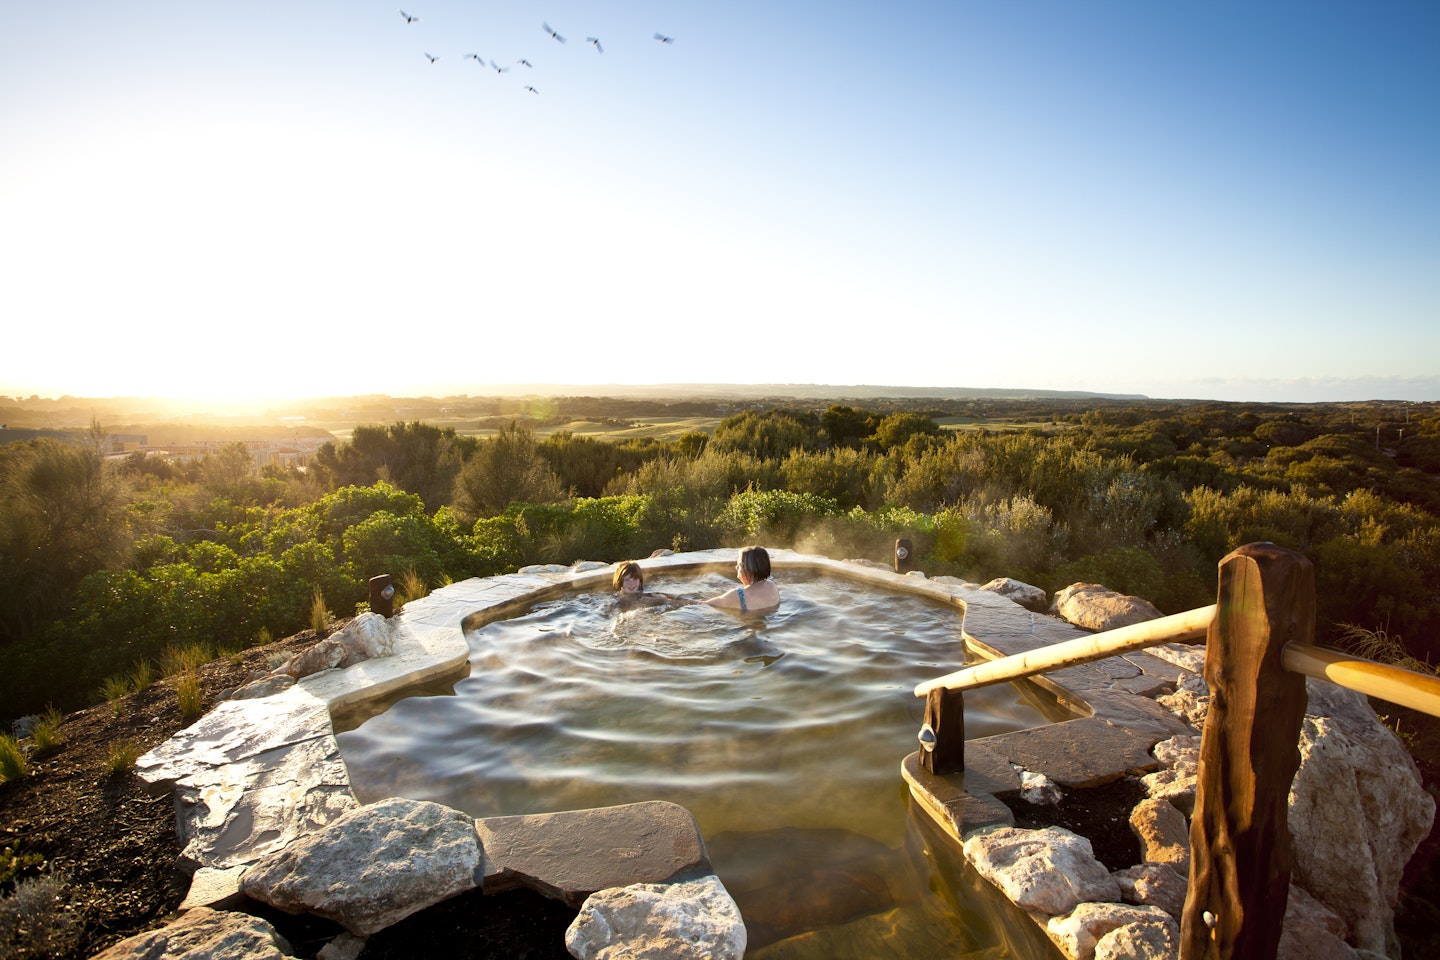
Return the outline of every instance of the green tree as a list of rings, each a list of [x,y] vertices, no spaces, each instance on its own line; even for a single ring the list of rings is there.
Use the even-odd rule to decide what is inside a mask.
[[[537,452],[537,444],[531,431],[512,422],[491,439],[483,441],[461,469],[454,485],[453,507],[460,516],[469,520],[500,514],[511,503],[553,504],[567,495],[559,479]]]

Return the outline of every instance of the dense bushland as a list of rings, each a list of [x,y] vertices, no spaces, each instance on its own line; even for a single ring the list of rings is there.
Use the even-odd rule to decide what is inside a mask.
[[[836,556],[887,560],[898,536],[913,540],[922,570],[980,581],[1007,575],[1051,589],[1086,580],[1147,597],[1168,613],[1213,601],[1218,558],[1243,542],[1271,540],[1304,552],[1317,566],[1321,641],[1340,642],[1357,627],[1398,639],[1420,660],[1440,657],[1440,407],[1416,404],[1402,414],[1374,405],[1255,407],[1221,404],[1011,404],[1012,429],[992,408],[969,418],[985,426],[952,433],[935,418],[967,419],[954,409],[869,411],[850,408],[749,410],[674,441],[609,441],[560,433],[541,439],[517,423],[482,441],[418,422],[356,428],[350,443],[326,445],[307,473],[271,467],[256,476],[241,444],[185,467],[134,457],[113,464],[103,457],[104,431],[95,425],[86,445],[40,440],[0,448],[0,654],[0,699],[5,717],[86,704],[106,682],[196,643],[220,651],[306,628],[317,603],[344,616],[363,606],[367,578],[377,573],[407,574],[422,588],[535,563],[647,556],[657,548],[694,549],[758,542]]]

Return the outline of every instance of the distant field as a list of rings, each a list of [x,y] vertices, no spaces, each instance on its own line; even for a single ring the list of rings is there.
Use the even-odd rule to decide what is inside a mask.
[[[662,440],[674,440],[688,432],[699,431],[709,433],[721,420],[717,417],[646,417],[624,422],[577,420],[557,425],[529,426],[536,437],[544,438],[561,431],[567,431],[577,436],[585,436],[614,441],[636,438],[652,438]],[[485,438],[495,436],[501,427],[497,421],[509,422],[504,418],[422,418],[425,423],[442,429],[451,428],[459,435]],[[349,442],[356,424],[349,422],[315,422],[311,424],[327,430],[340,442]]]
[[[990,420],[967,416],[935,417],[936,422],[943,430],[961,432],[983,429],[994,432],[1018,431],[1028,429],[1055,430],[1064,429],[1065,425],[1055,423],[1051,421],[1032,421]]]

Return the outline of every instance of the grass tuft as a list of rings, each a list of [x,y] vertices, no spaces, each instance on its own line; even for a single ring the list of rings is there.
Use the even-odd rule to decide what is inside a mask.
[[[28,759],[18,739],[11,733],[0,733],[0,783],[17,780],[25,776],[28,771]]]
[[[424,597],[428,594],[429,589],[424,580],[413,567],[399,574],[394,609],[398,612],[408,602]]]
[[[64,741],[59,729],[63,718],[58,709],[51,704],[41,715],[39,720],[32,729],[30,735],[34,745],[33,757],[40,758],[55,752],[62,746]]]
[[[329,622],[333,619],[333,615],[327,606],[322,590],[317,586],[314,591],[310,614],[310,626],[317,635],[325,635]]]
[[[1384,628],[1369,629],[1355,624],[1346,623],[1339,625],[1344,628],[1339,640],[1340,644],[1357,656],[1424,674],[1440,675],[1440,668],[1414,656],[1405,645],[1401,637],[1389,634]]]
[[[188,672],[195,672],[202,665],[216,659],[213,645],[207,642],[196,642],[183,647],[168,646],[162,653],[160,659],[162,675],[166,677],[173,677]]]
[[[202,712],[202,700],[200,679],[197,668],[188,668],[175,675],[175,690],[182,717],[182,723],[187,725],[198,719]]]
[[[133,741],[126,740],[111,744],[107,753],[105,766],[107,772],[111,777],[131,772],[142,751]]]

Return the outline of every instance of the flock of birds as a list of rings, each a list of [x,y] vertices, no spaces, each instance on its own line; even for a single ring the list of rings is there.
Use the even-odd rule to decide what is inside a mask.
[[[532,63],[526,58],[519,58],[513,64],[502,66],[492,59],[488,60],[477,53],[466,53],[462,59],[474,59],[479,66],[494,70],[499,75],[510,71],[514,65],[533,69]],[[553,40],[561,44],[566,43],[566,38],[550,27],[548,23],[542,22],[542,30]],[[408,26],[422,21],[420,17],[412,15],[402,9],[398,12]],[[653,36],[654,40],[664,45],[674,44],[674,38],[657,32]],[[587,37],[586,42],[593,46],[597,52],[603,54],[604,49],[598,37]],[[442,57],[427,52],[423,53],[431,65],[436,64]],[[538,89],[532,85],[526,84],[523,89],[533,94],[539,94]]]

